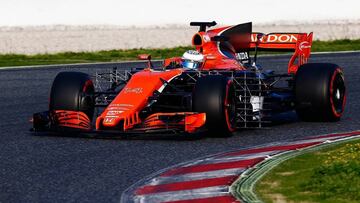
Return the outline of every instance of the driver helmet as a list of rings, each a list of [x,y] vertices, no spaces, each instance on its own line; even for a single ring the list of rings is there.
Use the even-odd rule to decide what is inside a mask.
[[[202,54],[195,50],[189,50],[185,52],[182,57],[182,65],[184,68],[195,69],[200,68],[204,60],[204,56]]]

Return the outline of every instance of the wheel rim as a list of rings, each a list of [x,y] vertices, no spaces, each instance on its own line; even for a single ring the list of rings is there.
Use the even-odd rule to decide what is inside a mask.
[[[343,75],[340,69],[336,69],[332,77],[330,91],[330,98],[332,110],[333,114],[337,117],[340,117],[344,109],[346,97],[346,91],[345,84],[344,80]]]
[[[94,107],[95,101],[93,100],[94,88],[93,84],[91,80],[87,80],[84,85],[81,93],[80,100],[80,104],[79,109],[84,112],[89,116],[90,120],[92,119],[94,111]]]
[[[236,120],[236,107],[235,102],[234,89],[232,85],[232,81],[230,79],[229,81],[226,88],[225,107],[225,115],[227,126],[230,132],[232,132],[235,130]]]

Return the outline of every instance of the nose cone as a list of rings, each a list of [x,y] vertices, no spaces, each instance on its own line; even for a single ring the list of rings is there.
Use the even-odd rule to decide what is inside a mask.
[[[103,126],[109,127],[113,127],[117,125],[116,124],[120,121],[119,120],[118,118],[109,117],[105,117],[103,120]]]
[[[106,127],[114,127],[118,125],[119,125],[120,121],[124,119],[122,115],[124,112],[125,111],[117,110],[110,110],[108,111],[107,111],[104,118],[102,122],[102,125]]]
[[[184,71],[181,69],[173,69],[175,70],[161,71],[146,70],[135,73],[127,83],[125,87],[121,91],[103,112],[97,121],[97,129],[101,129],[101,126],[108,128],[113,128],[127,130],[132,128],[141,122],[139,114],[145,106],[149,104],[149,99],[156,91],[161,92],[165,88],[165,84],[163,80],[170,82],[174,78],[182,73]]]

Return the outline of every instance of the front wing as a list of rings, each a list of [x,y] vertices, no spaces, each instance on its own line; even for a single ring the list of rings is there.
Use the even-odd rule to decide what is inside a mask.
[[[206,120],[206,113],[186,112],[164,113],[154,113],[144,119],[141,123],[134,126],[130,129],[123,130],[120,126],[113,128],[95,129],[94,125],[88,117],[87,115],[81,112],[65,110],[58,110],[53,112],[47,111],[34,114],[32,119],[33,125],[32,131],[39,132],[72,132],[114,135],[124,135],[147,134],[166,134],[189,133],[195,133],[203,130]]]

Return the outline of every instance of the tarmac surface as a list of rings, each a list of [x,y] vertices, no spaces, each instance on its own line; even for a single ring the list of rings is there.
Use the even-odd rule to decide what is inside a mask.
[[[335,63],[343,67],[348,90],[346,111],[341,121],[336,123],[310,123],[298,121],[295,113],[290,113],[287,118],[287,122],[276,125],[269,129],[259,130],[245,130],[237,132],[234,136],[227,138],[202,137],[190,140],[180,136],[142,136],[131,139],[98,139],[46,136],[37,136],[30,132],[31,125],[29,121],[33,113],[46,110],[48,106],[48,98],[52,81],[58,72],[71,69],[89,72],[108,70],[113,67],[133,67],[135,64],[106,64],[52,67],[48,68],[16,69],[0,70],[0,121],[0,202],[119,202],[122,192],[137,181],[161,169],[186,161],[212,154],[279,141],[336,132],[354,131],[360,129],[360,108],[358,102],[360,98],[360,66],[358,62],[360,52],[354,53],[342,53],[313,55],[310,62],[328,62]],[[281,72],[285,72],[289,56],[271,56],[259,58],[258,62],[265,69],[271,69]],[[136,66],[145,67],[137,62]]]

